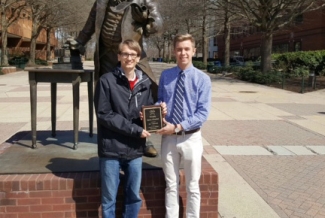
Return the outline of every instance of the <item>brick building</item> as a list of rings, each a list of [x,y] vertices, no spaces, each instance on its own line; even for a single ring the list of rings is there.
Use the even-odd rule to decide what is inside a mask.
[[[32,21],[28,17],[25,19],[21,19],[19,20],[8,28],[8,42],[7,46],[8,50],[9,58],[13,56],[28,56],[29,48],[30,48]],[[46,59],[46,31],[42,30],[37,40],[36,51],[36,58]],[[54,58],[54,47],[56,47],[58,43],[57,39],[55,38],[54,31],[50,36],[51,50]],[[2,28],[0,23],[0,31],[2,34]],[[1,40],[0,43],[1,46]]]
[[[308,12],[296,18],[295,22],[289,27],[278,32],[273,35],[273,52],[279,53],[288,52],[299,51],[320,50],[325,49],[325,9],[309,12]],[[261,35],[256,28],[242,26],[238,28],[233,28],[230,43],[230,52],[231,56],[236,55],[244,56],[245,59],[250,59],[254,60],[260,56],[260,49],[262,40]],[[223,35],[218,38],[218,55],[222,60],[224,56],[224,50]]]

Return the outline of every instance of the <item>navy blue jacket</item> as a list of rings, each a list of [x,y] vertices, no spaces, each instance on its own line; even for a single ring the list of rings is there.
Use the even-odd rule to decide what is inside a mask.
[[[140,137],[143,130],[143,125],[140,119],[139,114],[143,105],[150,105],[154,104],[154,100],[151,89],[152,83],[148,76],[140,70],[136,70],[136,73],[138,80],[134,87],[133,91],[131,91],[128,79],[125,76],[120,67],[117,67],[113,72],[107,73],[101,76],[96,86],[94,102],[97,117],[98,145],[98,153],[99,157],[120,158],[130,160],[139,157],[143,155],[146,139]]]

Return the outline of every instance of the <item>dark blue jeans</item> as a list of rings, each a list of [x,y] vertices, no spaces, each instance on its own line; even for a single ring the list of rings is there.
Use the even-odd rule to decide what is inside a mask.
[[[119,160],[107,158],[100,158],[101,184],[101,188],[102,214],[103,218],[115,218],[115,211],[116,199],[118,188],[120,181],[119,176],[121,168],[124,172],[125,176],[124,189],[124,199],[123,218],[137,218],[142,202],[139,194],[141,182],[142,170],[142,157],[131,160]]]

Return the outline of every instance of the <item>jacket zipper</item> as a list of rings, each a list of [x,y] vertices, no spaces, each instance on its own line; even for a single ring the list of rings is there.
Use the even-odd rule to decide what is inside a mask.
[[[138,98],[139,93],[134,93],[133,92],[132,90],[129,98],[129,104],[130,104],[132,96],[133,93],[135,95],[135,100],[136,108],[138,108],[138,101],[137,96]],[[132,89],[135,90],[136,90],[137,86],[138,86],[148,80],[148,78],[144,79],[146,80],[142,80],[135,84],[134,88]],[[141,93],[140,94],[141,96]]]

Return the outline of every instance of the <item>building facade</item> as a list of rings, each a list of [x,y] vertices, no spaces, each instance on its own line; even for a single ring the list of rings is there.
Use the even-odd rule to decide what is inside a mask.
[[[281,31],[277,32],[273,35],[273,44],[272,53],[278,53],[300,51],[320,50],[325,49],[325,9],[309,12],[308,12],[296,18],[294,24]],[[230,55],[232,56],[236,55],[243,56],[247,60],[254,60],[260,56],[260,51],[262,39],[261,35],[256,28],[242,26],[244,27],[234,28],[232,30],[230,45]],[[219,56],[222,60],[224,56],[224,49],[223,36],[218,37]]]
[[[25,19],[21,19],[19,20],[8,28],[8,41],[7,45],[9,57],[8,58],[15,56],[28,56],[30,47],[32,27],[32,21],[27,18]],[[36,50],[36,58],[46,60],[46,47],[47,37],[46,32],[43,28],[37,39]],[[50,39],[52,57],[54,57],[54,48],[57,46],[58,42],[53,31],[51,34]],[[0,24],[0,31],[2,34],[2,28]],[[1,40],[0,43],[1,46]]]

